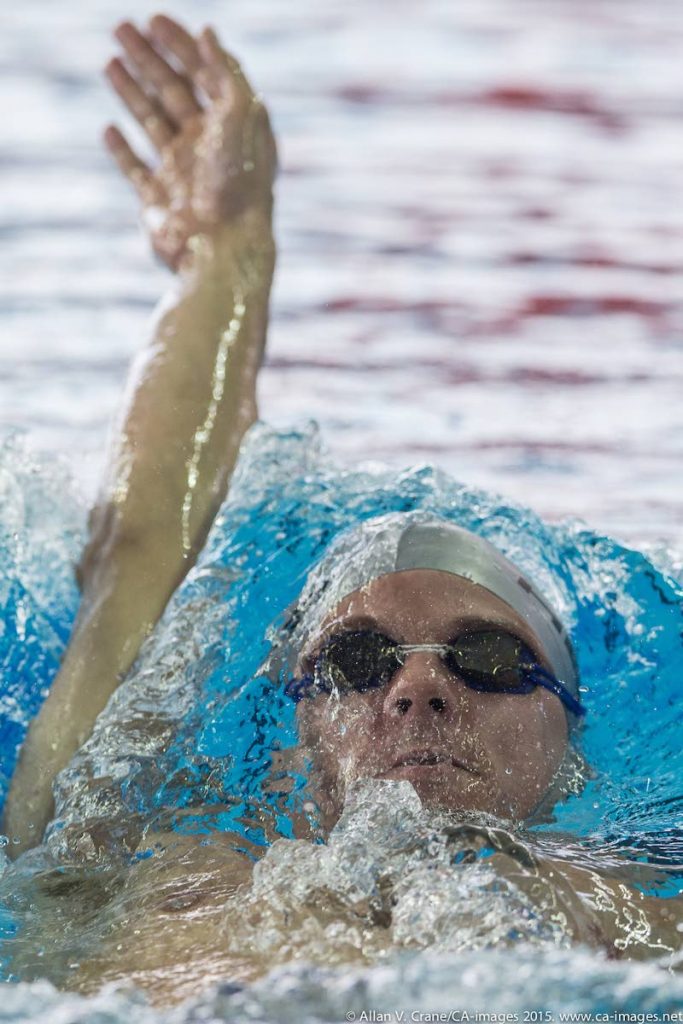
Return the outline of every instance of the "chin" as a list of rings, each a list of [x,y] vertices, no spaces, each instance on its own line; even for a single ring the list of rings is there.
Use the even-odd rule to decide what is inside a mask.
[[[442,764],[433,767],[405,766],[376,774],[377,778],[405,780],[410,782],[425,808],[455,813],[469,813],[484,814],[510,821],[522,821],[525,813],[524,807],[491,785],[492,781],[453,765]]]
[[[373,777],[409,781],[415,790],[425,808],[448,811],[491,811],[484,782],[480,777],[458,766],[444,763],[435,765],[405,765],[378,773]]]

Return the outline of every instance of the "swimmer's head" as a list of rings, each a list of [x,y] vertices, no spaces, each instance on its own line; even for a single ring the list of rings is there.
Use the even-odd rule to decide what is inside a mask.
[[[346,787],[360,776],[410,780],[424,804],[449,810],[480,811],[517,820],[529,820],[554,794],[559,799],[558,780],[567,769],[570,737],[577,724],[578,675],[568,636],[557,615],[528,579],[492,545],[468,531],[422,512],[382,516],[341,534],[309,576],[298,603],[296,679],[309,679],[320,668],[320,650],[330,651],[330,639],[349,632],[374,634],[374,639],[360,638],[360,652],[373,666],[388,648],[375,634],[401,645],[416,647],[393,662],[381,685],[300,688],[297,712],[301,739],[313,762],[331,821],[342,808]],[[525,693],[496,692],[471,686],[442,648],[467,634],[471,652],[514,651],[528,664],[531,659],[549,685],[536,685]],[[355,654],[348,636],[334,652],[331,666]],[[552,680],[561,680],[564,697],[552,686]]]

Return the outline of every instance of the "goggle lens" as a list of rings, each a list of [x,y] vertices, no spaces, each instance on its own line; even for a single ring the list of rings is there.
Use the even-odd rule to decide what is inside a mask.
[[[362,692],[368,689],[386,684],[401,664],[395,644],[388,638],[378,633],[345,633],[332,638],[323,649],[316,664],[316,679],[324,690],[338,689],[341,693],[351,690]]]
[[[528,674],[537,662],[531,651],[522,641],[510,634],[498,631],[484,631],[479,633],[464,634],[450,645],[444,655],[445,662],[450,670],[472,685],[490,690],[501,691],[518,690],[528,682]]]
[[[537,661],[525,643],[510,634],[495,630],[474,633],[464,634],[448,645],[444,645],[441,655],[448,669],[465,680],[471,687],[497,692],[531,690],[535,686],[527,677]],[[349,632],[333,636],[323,648],[316,662],[316,683],[325,692],[336,690],[342,693],[353,690],[360,692],[387,684],[404,661],[401,645],[377,632]]]

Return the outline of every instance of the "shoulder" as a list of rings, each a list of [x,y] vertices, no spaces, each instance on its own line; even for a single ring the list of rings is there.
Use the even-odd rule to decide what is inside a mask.
[[[548,858],[542,862],[541,871],[545,876],[560,879],[573,890],[599,921],[603,935],[614,951],[613,955],[634,959],[647,959],[681,951],[683,943],[683,895],[665,898],[645,894],[638,886],[643,885],[652,886],[663,881],[662,870],[612,857],[605,861],[597,859],[580,864],[559,858]]]
[[[178,899],[186,908],[191,902],[195,904],[226,900],[238,887],[251,881],[254,859],[245,852],[243,839],[229,834],[196,835],[171,832],[158,832],[147,835],[135,852],[126,888],[137,890],[148,900],[153,900],[159,909],[175,909]]]

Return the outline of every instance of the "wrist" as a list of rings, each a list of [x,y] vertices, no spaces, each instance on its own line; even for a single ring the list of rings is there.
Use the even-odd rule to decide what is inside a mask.
[[[270,217],[264,210],[251,209],[226,223],[208,226],[190,236],[178,266],[178,276],[209,287],[214,284],[223,291],[227,280],[232,280],[245,293],[270,288],[274,269],[276,249]]]

